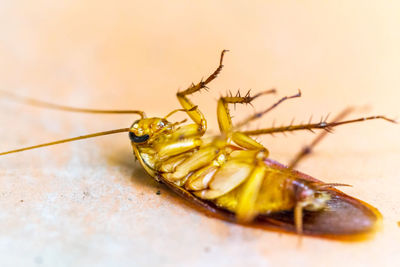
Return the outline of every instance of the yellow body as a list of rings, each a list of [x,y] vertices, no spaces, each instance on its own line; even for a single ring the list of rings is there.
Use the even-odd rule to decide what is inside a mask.
[[[243,98],[240,94],[233,96],[221,97],[217,104],[217,114],[220,131],[220,135],[211,137],[204,137],[207,125],[206,120],[198,108],[186,96],[205,88],[206,84],[215,78],[222,67],[223,52],[221,58],[220,66],[208,79],[190,87],[184,91],[177,93],[178,100],[183,108],[172,112],[163,118],[143,118],[133,123],[129,131],[135,155],[141,164],[150,175],[158,180],[166,180],[201,200],[211,201],[220,208],[234,213],[240,222],[251,222],[257,215],[280,211],[295,210],[295,221],[298,231],[301,232],[302,209],[318,210],[324,208],[328,198],[306,181],[301,181],[292,176],[291,172],[270,167],[265,162],[268,156],[268,150],[244,132],[236,129],[231,120],[228,104],[249,103],[255,98],[272,91],[267,91],[251,97],[248,92]],[[168,122],[167,118],[177,111],[182,111],[187,113],[194,123],[185,125],[181,122],[175,123]]]
[[[136,156],[149,174],[156,178],[161,177],[190,192],[198,198],[212,201],[218,206],[235,213],[240,221],[251,221],[257,214],[292,209],[296,203],[293,189],[295,180],[282,171],[270,167],[262,161],[268,156],[264,149],[248,149],[234,145],[231,139],[223,135],[209,138],[201,138],[200,134],[183,138],[175,133],[183,130],[187,127],[191,128],[192,124],[177,129],[173,128],[159,136],[150,144],[137,144],[132,142]]]
[[[383,119],[390,122],[396,122],[383,116],[373,116],[344,121],[340,121],[350,110],[345,110],[332,122],[320,121],[320,122],[243,131],[240,128],[265,114],[287,99],[299,97],[300,93],[282,98],[270,107],[232,125],[228,104],[248,104],[259,96],[275,92],[275,90],[269,90],[250,96],[249,91],[244,97],[239,94],[220,97],[217,104],[217,118],[221,134],[206,138],[207,121],[196,105],[192,103],[188,96],[206,88],[207,84],[216,78],[223,66],[222,62],[225,51],[222,51],[219,67],[206,79],[176,94],[182,109],[177,109],[162,118],[146,118],[145,113],[139,110],[105,110],[70,107],[18,96],[10,95],[15,99],[28,104],[72,112],[119,114],[135,114],[141,117],[128,128],[110,130],[2,152],[0,156],[53,145],[112,134],[128,132],[136,157],[147,172],[154,178],[169,185],[184,196],[216,212],[218,208],[227,212],[230,219],[233,213],[239,222],[251,222],[259,215],[285,211],[293,212],[295,229],[300,234],[303,229],[303,210],[314,211],[329,209],[330,212],[308,213],[308,233],[335,234],[344,234],[368,231],[381,219],[377,210],[332,188],[327,188],[344,184],[327,184],[291,170],[320,141],[324,134],[320,134],[312,143],[298,154],[287,168],[274,164],[268,158],[268,150],[261,144],[254,140],[251,136],[301,130],[325,129],[327,131],[338,125],[377,119]],[[179,111],[186,113],[193,123],[184,125],[184,121],[180,122],[169,122],[168,117]],[[285,224],[293,231],[293,223],[281,218],[276,221],[283,230]]]

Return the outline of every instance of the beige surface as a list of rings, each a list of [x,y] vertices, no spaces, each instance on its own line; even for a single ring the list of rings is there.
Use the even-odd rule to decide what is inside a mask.
[[[283,105],[253,127],[269,126],[274,118],[278,123],[289,123],[294,116],[299,121],[337,112],[350,105],[361,106],[370,105],[352,116],[380,113],[395,117],[399,115],[400,79],[400,5],[395,1],[384,1],[380,4],[369,4],[363,1],[296,1],[204,1],[191,5],[184,1],[104,1],[0,1],[0,84],[3,89],[49,101],[78,106],[105,108],[141,109],[152,115],[164,115],[178,105],[173,93],[208,74],[216,67],[220,49],[230,49],[222,74],[211,86],[211,92],[196,95],[195,99],[209,119],[210,129],[216,132],[215,99],[227,90],[248,89],[260,90],[275,87],[280,91],[277,97],[266,96],[255,103],[256,109],[265,107],[279,96],[295,93],[301,87],[303,98]],[[12,155],[0,158],[0,266],[137,266],[141,265],[180,266],[319,266],[395,266],[400,264],[399,191],[400,126],[377,121],[340,128],[319,146],[314,156],[301,163],[299,169],[322,180],[349,183],[355,186],[343,190],[378,207],[384,216],[383,227],[372,240],[359,243],[345,243],[315,238],[304,238],[302,248],[297,248],[297,236],[246,228],[207,217],[191,208],[168,190],[152,181],[134,161],[127,136],[123,134]],[[0,151],[103,130],[129,126],[135,116],[73,114],[28,107],[1,98],[0,122],[2,127]],[[294,135],[263,138],[273,157],[284,163],[312,137],[308,132]],[[250,106],[236,109],[237,117],[253,111]]]

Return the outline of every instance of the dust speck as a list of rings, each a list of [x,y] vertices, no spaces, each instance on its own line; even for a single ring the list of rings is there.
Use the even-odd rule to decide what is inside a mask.
[[[84,191],[83,193],[83,197],[82,198],[84,199],[90,196],[90,193],[88,191]]]

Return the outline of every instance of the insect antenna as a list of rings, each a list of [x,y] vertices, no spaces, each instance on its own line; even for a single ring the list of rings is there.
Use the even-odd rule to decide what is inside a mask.
[[[86,113],[109,114],[138,114],[142,119],[146,117],[144,112],[139,110],[116,110],[94,109],[81,108],[75,107],[67,106],[51,103],[44,101],[28,97],[22,96],[6,91],[0,90],[0,94],[8,98],[21,103],[29,105],[34,106],[51,109],[58,110],[73,112]]]
[[[165,116],[164,115],[164,119],[166,119],[174,114],[178,112],[187,112],[185,113],[198,109],[198,106],[196,105],[189,109],[176,109],[172,111]]]
[[[117,129],[90,134],[66,139],[59,140],[47,143],[40,144],[38,145],[21,148],[0,153],[0,156],[4,156],[3,155],[15,153],[38,148],[60,144],[75,141],[85,139],[92,138],[100,136],[113,134],[125,132],[129,132],[130,128],[124,128],[120,129]]]

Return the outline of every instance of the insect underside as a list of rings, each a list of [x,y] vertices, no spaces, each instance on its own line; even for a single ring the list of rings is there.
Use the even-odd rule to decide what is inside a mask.
[[[205,80],[191,86],[187,89],[176,94],[182,108],[169,112],[168,116],[147,118],[143,112],[135,110],[115,111],[81,109],[51,104],[32,99],[22,99],[30,104],[71,111],[98,113],[120,113],[137,114],[142,117],[133,123],[131,127],[77,137],[1,153],[0,155],[18,152],[30,149],[114,133],[128,132],[135,155],[146,171],[157,180],[164,183],[182,196],[224,219],[250,224],[277,228],[282,230],[315,235],[338,236],[355,235],[372,231],[380,220],[380,214],[376,209],[335,189],[339,184],[324,183],[292,169],[299,161],[309,154],[314,146],[319,142],[326,133],[336,126],[365,120],[382,119],[395,122],[382,116],[376,116],[344,121],[340,120],[351,111],[348,108],[330,122],[324,120],[320,122],[243,131],[242,127],[259,118],[286,100],[299,97],[301,93],[281,99],[266,110],[260,111],[240,122],[233,123],[229,111],[229,104],[248,104],[256,98],[266,94],[275,93],[274,88],[254,95],[247,94],[243,96],[239,94],[220,97],[217,103],[217,115],[220,135],[205,137],[207,121],[199,109],[187,96],[206,88],[207,84],[216,78],[223,66],[224,50],[221,54],[218,68]],[[288,167],[282,165],[268,158],[269,154],[268,149],[252,138],[252,136],[282,132],[321,129],[325,130],[312,143],[297,154]],[[167,119],[176,112],[185,112],[193,122],[188,124],[181,122],[171,122]]]

